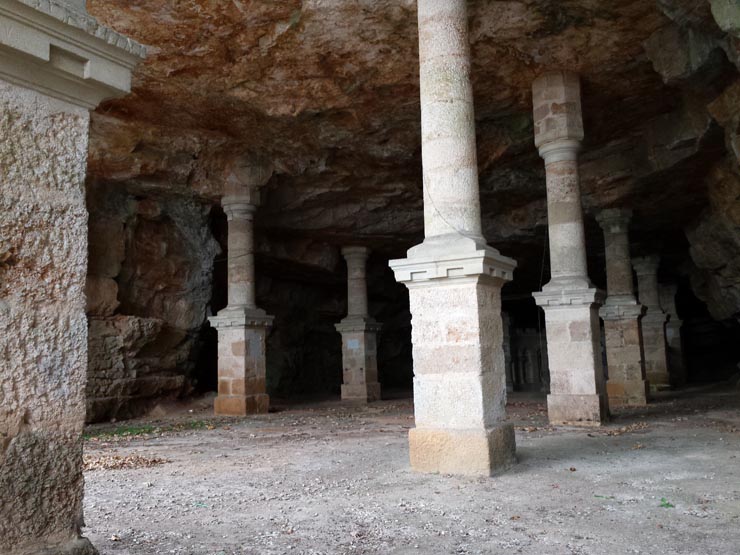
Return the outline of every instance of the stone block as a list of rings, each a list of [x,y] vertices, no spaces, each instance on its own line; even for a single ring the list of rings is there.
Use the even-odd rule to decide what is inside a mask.
[[[581,426],[599,426],[608,419],[608,406],[605,395],[551,394],[547,397],[548,417],[551,424],[558,425]]]
[[[266,394],[255,394],[253,395],[219,395],[214,402],[214,410],[216,415],[229,416],[242,416],[250,414],[263,414],[268,412],[269,408],[269,396]]]
[[[114,279],[92,276],[88,275],[85,288],[86,302],[86,314],[93,316],[109,316],[113,315],[120,304],[117,299],[118,291],[118,285]]]
[[[545,73],[533,82],[533,99],[535,144],[538,147],[551,142],[564,139],[580,141],[584,136],[581,111],[580,82],[578,75],[574,73],[565,71]]]
[[[474,476],[491,476],[506,470],[516,463],[515,450],[515,436],[513,426],[509,424],[502,424],[493,428],[477,430],[467,430],[415,428],[409,431],[410,464],[414,470],[429,473],[443,473]]]

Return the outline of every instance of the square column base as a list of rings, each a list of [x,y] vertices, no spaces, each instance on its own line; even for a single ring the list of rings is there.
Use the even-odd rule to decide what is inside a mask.
[[[556,291],[551,289],[533,295],[537,303],[545,311],[548,357],[551,381],[551,393],[548,397],[548,415],[551,425],[599,426],[608,419],[609,414],[601,350],[598,308],[603,299],[603,293],[595,288]]]
[[[647,380],[623,381],[609,379],[606,384],[609,403],[609,407],[630,406],[646,406],[648,402],[650,388]]]
[[[444,249],[440,238],[430,247],[423,245],[412,250],[408,259],[390,262],[397,280],[408,285],[412,319],[412,333],[414,372],[414,410],[416,427],[409,432],[411,466],[415,471],[476,476],[489,476],[505,470],[515,463],[515,439],[513,427],[505,422],[506,385],[501,312],[501,288],[511,277],[515,263],[488,247],[473,245],[470,251],[454,249],[465,242],[464,238],[459,241],[450,239],[450,248]]]
[[[509,424],[503,424],[494,428],[482,430],[461,430],[414,428],[409,431],[410,464],[413,470],[426,473],[437,473],[476,476],[491,476],[506,470],[516,463],[514,427]]]
[[[592,394],[549,394],[547,399],[549,423],[556,425],[598,427],[609,418],[608,404],[605,396]]]
[[[266,335],[274,319],[258,309],[234,308],[228,307],[210,319],[210,323],[218,330],[218,395],[214,402],[214,411],[216,415],[229,416],[243,416],[249,414],[267,413],[269,409],[269,397],[266,391]]]
[[[361,384],[343,384],[341,387],[341,397],[342,401],[349,403],[365,404],[371,402],[377,401],[381,399],[381,385],[377,382]]]
[[[382,326],[369,317],[357,316],[350,316],[334,327],[342,334],[343,376],[343,384],[341,388],[341,394],[342,400],[352,403],[366,403],[381,400],[381,388],[378,382],[377,357],[377,334]]]
[[[604,326],[608,372],[607,392],[610,406],[646,406],[648,399],[649,387],[646,378],[645,365],[643,357],[642,336],[640,318],[644,310],[640,304],[622,305],[610,305],[608,300],[606,305],[599,312],[604,322]]]
[[[268,412],[270,400],[269,395],[265,394],[256,394],[254,395],[218,395],[214,401],[214,411],[215,415],[224,416],[242,416],[250,414],[264,414]]]
[[[646,374],[647,379],[650,384],[651,391],[659,391],[671,389],[671,378],[668,370],[666,336],[666,315],[661,312],[649,312],[642,320],[642,327]]]

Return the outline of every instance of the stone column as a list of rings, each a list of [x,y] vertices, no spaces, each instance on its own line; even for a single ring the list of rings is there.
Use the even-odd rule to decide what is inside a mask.
[[[105,99],[128,93],[133,66],[144,56],[144,48],[94,21],[85,11],[81,0],[73,5],[57,1],[36,2],[4,0],[0,4],[0,252],[9,256],[0,267],[0,478],[0,553],[5,555],[47,553],[81,555],[97,553],[87,540],[80,536],[83,523],[83,438],[87,365],[87,328],[84,293],[87,269],[88,218],[85,197],[90,111]]]
[[[599,425],[609,416],[600,344],[600,327],[598,309],[605,295],[593,287],[587,273],[585,237],[579,185],[578,154],[583,136],[579,77],[572,72],[559,71],[545,74],[533,82],[535,142],[545,162],[546,169],[551,280],[540,293],[534,293],[535,300],[545,311],[551,391],[547,401],[550,423],[573,425]]]
[[[677,312],[675,300],[678,287],[676,284],[659,284],[660,305],[667,314],[668,318],[665,329],[666,336],[668,369],[672,385],[680,386],[685,384],[687,380],[687,371],[683,351],[683,345],[681,333],[682,320],[680,320]]]
[[[348,316],[334,327],[342,334],[343,372],[343,384],[341,390],[341,396],[344,401],[364,403],[380,400],[381,389],[378,380],[377,357],[377,333],[382,327],[368,315],[366,272],[366,265],[369,249],[362,247],[344,247],[341,252],[347,262],[348,276]]]
[[[506,388],[507,392],[514,392],[514,384],[511,349],[511,335],[510,331],[511,325],[509,316],[505,311],[502,315],[502,324],[503,342],[504,358],[506,382]]]
[[[646,373],[651,389],[660,390],[670,388],[670,383],[667,362],[666,340],[665,327],[667,316],[660,305],[657,274],[660,258],[656,255],[633,259],[633,266],[638,279],[638,293],[640,302],[648,309],[642,319],[643,342]]]
[[[269,408],[269,397],[266,390],[266,335],[274,319],[256,306],[255,289],[254,240],[253,220],[259,201],[259,188],[269,180],[271,172],[261,164],[255,164],[241,174],[241,182],[227,184],[222,204],[228,220],[228,306],[208,320],[218,330],[218,395],[215,401],[215,414],[237,416],[256,413],[266,413]]]
[[[389,262],[398,280],[408,286],[413,324],[414,392],[416,427],[410,431],[411,466],[418,471],[476,475],[490,475],[508,467],[516,461],[513,427],[505,422],[506,393],[504,355],[502,347],[501,288],[505,282],[511,280],[516,263],[485,244],[481,230],[472,85],[470,79],[470,54],[466,0],[418,0],[419,19],[425,236],[424,242],[410,250],[406,259]]]
[[[600,311],[600,315],[604,321],[606,350],[608,370],[607,392],[610,406],[631,405],[646,405],[648,396],[648,384],[645,378],[645,368],[642,343],[641,318],[645,309],[637,301],[635,297],[628,235],[629,225],[632,215],[631,210],[617,209],[610,209],[601,211],[597,219],[604,232],[608,298]]]

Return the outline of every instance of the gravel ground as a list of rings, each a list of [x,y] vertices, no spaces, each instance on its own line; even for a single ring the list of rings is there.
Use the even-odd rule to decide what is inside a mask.
[[[296,406],[264,416],[233,419],[212,418],[204,402],[153,419],[91,427],[86,447],[86,533],[103,555],[144,554],[477,554],[740,554],[740,391],[717,387],[665,394],[649,408],[618,413],[610,425],[596,431],[548,428],[543,400],[512,395],[509,416],[516,425],[519,463],[512,471],[490,480],[416,474],[409,471],[406,433],[413,422],[411,401],[385,401],[366,408],[346,408],[335,402]]]

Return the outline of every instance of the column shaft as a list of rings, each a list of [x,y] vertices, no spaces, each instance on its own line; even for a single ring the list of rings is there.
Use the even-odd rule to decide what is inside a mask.
[[[470,54],[466,0],[418,0],[418,8],[422,129],[422,160],[423,164],[425,233],[426,238],[449,234],[459,234],[482,241],[478,181],[473,92],[470,77]]]
[[[570,72],[560,71],[545,74],[533,82],[533,102],[535,125],[535,142],[545,163],[548,206],[548,225],[550,248],[551,281],[543,288],[543,292],[534,294],[536,301],[544,309],[548,344],[548,359],[551,379],[548,411],[551,424],[598,425],[609,416],[601,355],[598,310],[604,294],[593,288],[587,274],[586,250],[577,157],[583,135],[579,76]]]
[[[232,307],[241,306],[256,309],[253,223],[253,219],[256,206],[243,202],[233,201],[229,203],[225,203],[224,207],[228,220],[228,305]]]
[[[683,344],[681,332],[682,324],[677,312],[675,299],[678,287],[674,284],[660,284],[659,289],[661,306],[667,314],[668,318],[665,329],[666,333],[667,353],[667,360],[671,383],[678,386],[684,385],[687,380],[687,370],[683,352]]]

